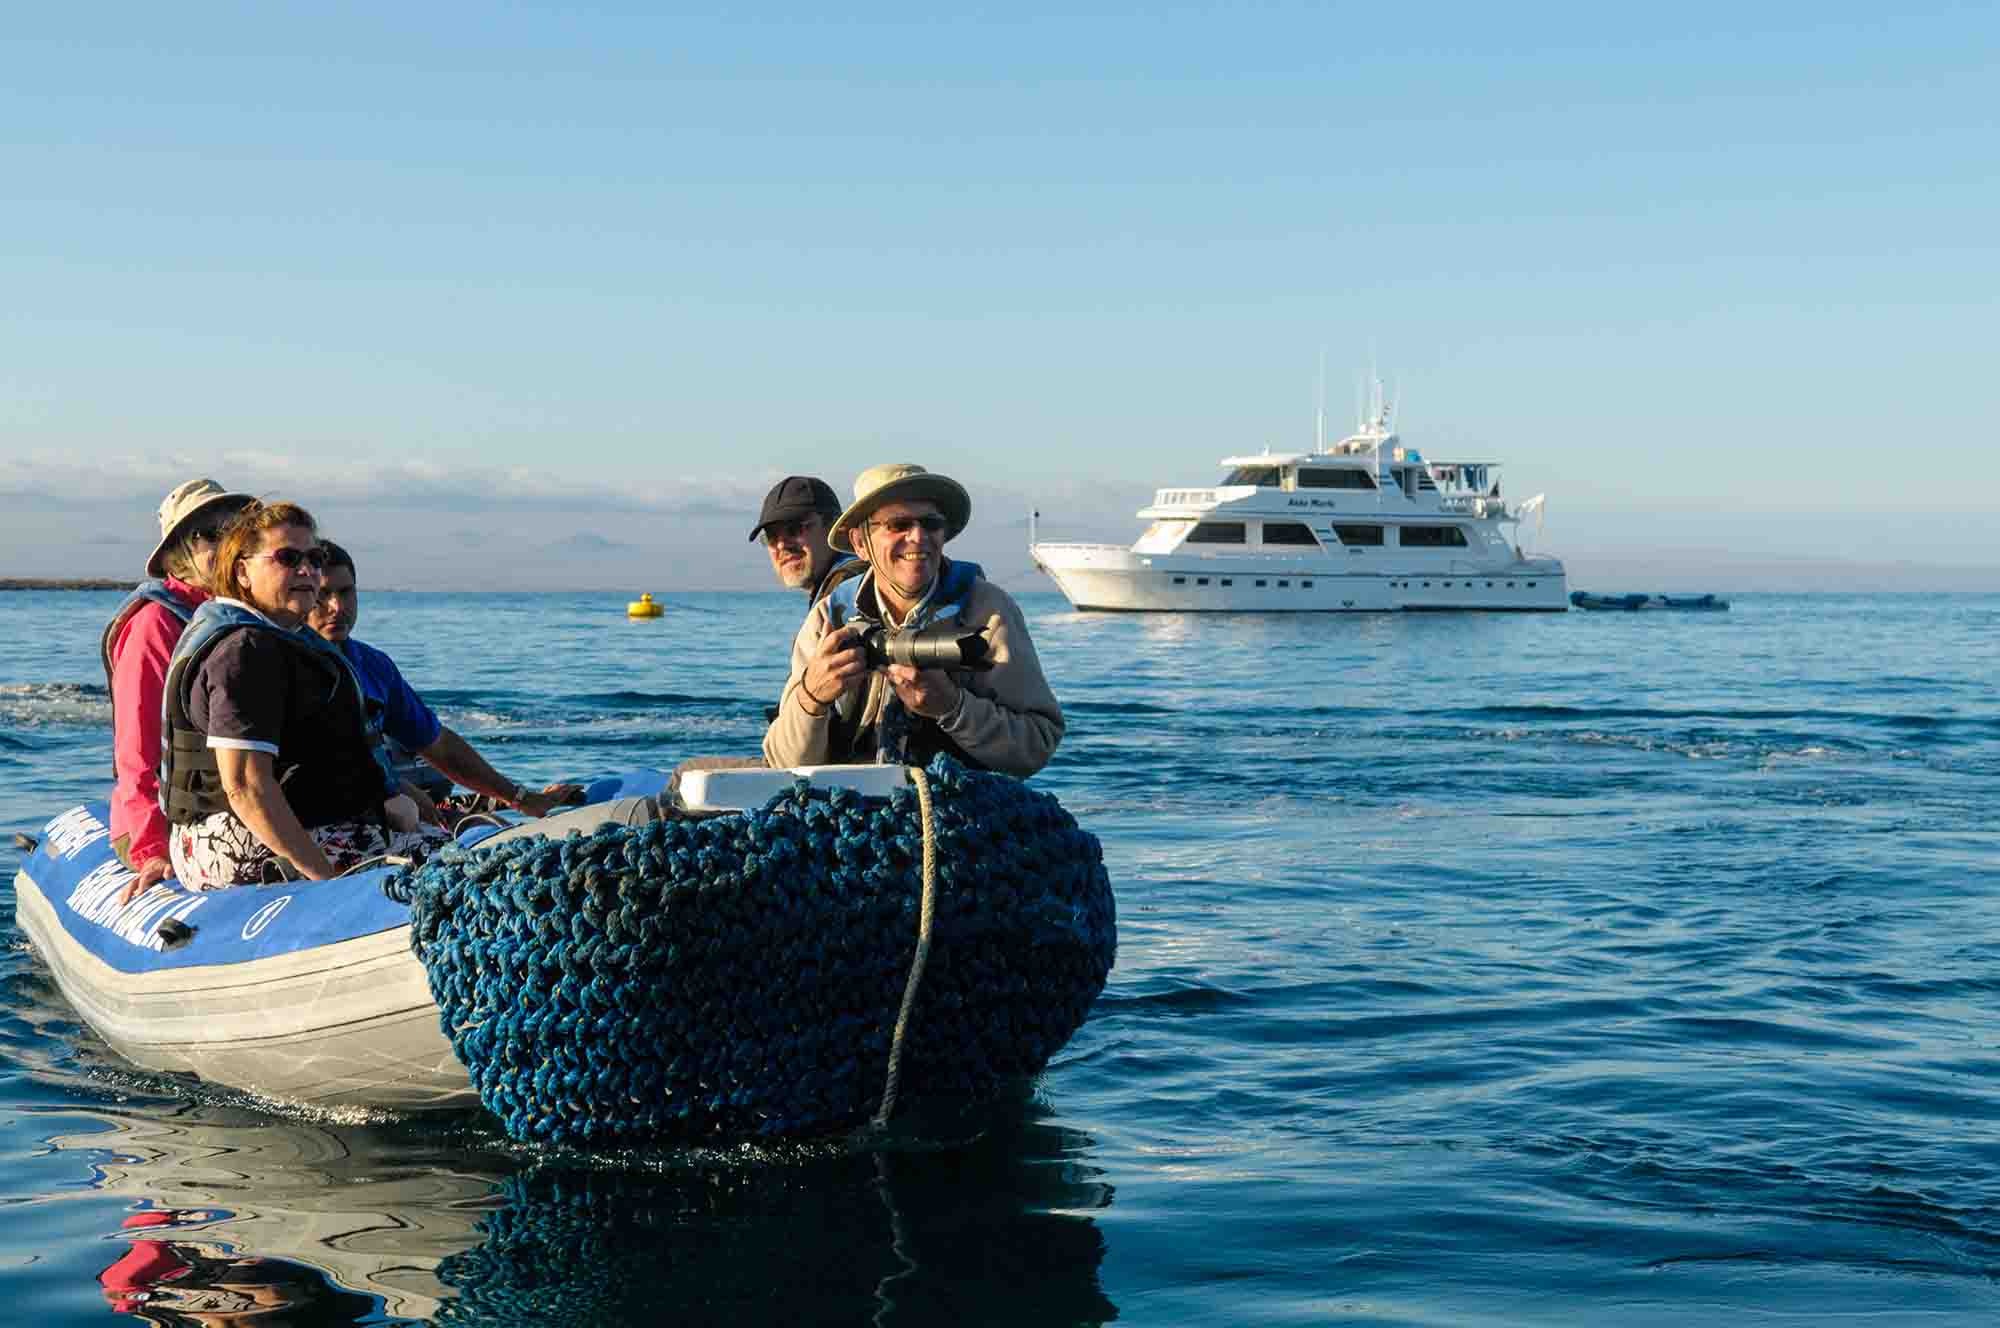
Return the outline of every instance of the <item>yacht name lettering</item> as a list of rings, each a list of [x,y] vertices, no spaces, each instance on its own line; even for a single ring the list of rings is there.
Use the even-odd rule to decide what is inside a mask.
[[[1324,508],[1331,509],[1339,507],[1337,501],[1332,499],[1312,498],[1307,499],[1297,498],[1287,499],[1287,506],[1294,508]]]
[[[109,914],[117,912],[116,908],[106,909],[106,905],[119,890],[136,878],[137,873],[114,858],[102,863],[81,878],[68,896],[66,903],[71,910],[90,921],[102,923]]]
[[[165,939],[158,934],[156,923],[169,918],[184,921],[206,902],[205,896],[198,895],[191,898],[181,898],[157,917],[146,919],[136,927],[124,922],[114,930],[121,938],[157,952],[164,951]]]
[[[45,848],[50,857],[60,856],[66,860],[72,860],[87,846],[108,835],[108,828],[85,808],[76,808],[50,821],[44,828]]]
[[[157,939],[153,936],[154,926],[159,918],[171,912],[176,901],[172,893],[163,891],[152,897],[143,896],[119,915],[110,926],[114,934],[131,943],[144,946]]]
[[[79,880],[65,902],[79,918],[107,927],[123,940],[157,951],[164,947],[154,929],[158,921],[169,916],[184,920],[206,902],[205,896],[188,897],[169,890],[154,889],[128,902],[120,903],[116,896],[137,874],[113,858],[99,865]]]

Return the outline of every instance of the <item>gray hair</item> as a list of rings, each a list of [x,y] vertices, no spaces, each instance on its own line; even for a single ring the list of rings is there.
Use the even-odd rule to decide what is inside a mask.
[[[168,575],[187,583],[200,584],[202,577],[195,558],[195,538],[192,528],[182,531],[166,546],[161,555],[161,562]]]
[[[208,518],[204,523],[187,518],[178,534],[161,550],[160,561],[167,575],[192,584],[203,584],[204,579],[197,563],[195,531],[200,528],[210,528],[224,531],[239,518],[254,501],[232,494],[228,500],[207,504],[199,511]]]

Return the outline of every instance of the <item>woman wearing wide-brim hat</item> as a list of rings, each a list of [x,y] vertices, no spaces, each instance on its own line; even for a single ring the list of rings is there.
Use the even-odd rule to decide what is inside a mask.
[[[944,545],[963,531],[972,516],[970,496],[958,482],[910,463],[866,469],[854,482],[854,499],[829,529],[828,543],[857,559],[834,570],[795,638],[786,688],[762,746],[771,767],[857,762],[924,764],[941,752],[972,766],[1027,777],[1048,762],[1065,729],[1062,713],[1042,674],[1021,608],[973,563],[945,558]],[[860,644],[861,622],[912,631],[945,624],[984,637],[990,670],[927,669],[895,664],[872,668]]]
[[[159,804],[157,775],[164,682],[168,661],[188,619],[211,596],[205,585],[222,531],[252,496],[225,490],[212,479],[200,478],[183,482],[168,493],[158,508],[160,539],[144,566],[148,577],[127,598],[101,634],[100,650],[113,712],[115,785],[111,801],[111,832],[118,857],[140,874],[126,892],[127,897],[141,893],[170,872],[166,821]]]

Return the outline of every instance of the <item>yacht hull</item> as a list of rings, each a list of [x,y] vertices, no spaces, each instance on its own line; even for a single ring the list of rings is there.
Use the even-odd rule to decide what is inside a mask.
[[[1486,568],[1462,559],[1441,560],[1436,567],[1358,572],[1322,556],[1290,560],[1194,555],[1138,555],[1115,545],[1039,544],[1031,550],[1034,559],[1078,610],[1153,612],[1362,612],[1441,611],[1563,612],[1568,610],[1566,573],[1554,559],[1524,559]]]

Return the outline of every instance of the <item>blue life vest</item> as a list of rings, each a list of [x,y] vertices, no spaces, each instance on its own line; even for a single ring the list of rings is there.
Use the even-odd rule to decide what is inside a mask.
[[[132,616],[149,603],[160,605],[185,625],[190,619],[196,608],[180,597],[161,579],[149,579],[136,586],[122,603],[105,628],[101,636],[100,651],[107,682],[107,693],[113,688],[113,668],[112,649],[119,634]]]
[[[963,618],[966,603],[976,582],[984,578],[983,569],[976,563],[947,560],[940,575],[934,582],[929,593],[903,625],[902,630],[914,631],[942,620]],[[870,581],[867,564],[861,564],[859,573],[845,575],[823,592],[822,597],[829,605],[829,627],[839,627],[857,615],[859,595],[862,585]],[[837,579],[830,573],[829,583]]]
[[[891,691],[876,722],[865,727],[861,721],[876,684],[873,680],[843,712],[846,695],[837,700],[830,718],[829,742],[830,760],[898,760],[925,766],[940,751],[977,770],[986,766],[960,748],[935,720],[903,712],[900,701]],[[945,621],[965,622],[968,602],[977,582],[984,579],[983,569],[976,563],[948,560],[927,595],[898,631],[915,631]],[[828,606],[829,631],[859,616],[862,585],[871,581],[868,565],[856,560],[858,570],[840,569],[844,575],[822,595]]]
[[[193,613],[170,658],[162,701],[161,755],[159,772],[160,804],[170,824],[186,824],[229,807],[220,787],[219,770],[205,733],[193,723],[188,704],[193,678],[209,651],[229,632],[248,628],[272,633],[334,673],[336,689],[344,685],[351,699],[360,734],[382,779],[383,797],[393,796],[399,787],[384,758],[379,719],[368,707],[361,683],[343,652],[308,627],[287,629],[238,601],[211,598]]]
[[[107,696],[112,699],[115,713],[115,690],[113,648],[119,635],[133,616],[148,604],[158,604],[185,625],[197,608],[178,596],[162,579],[152,578],[138,584],[121,604],[101,634],[100,649],[101,661],[105,674]],[[113,777],[117,775],[114,757]]]
[[[836,552],[834,559],[821,574],[820,579],[809,594],[809,602],[816,605],[824,595],[831,584],[836,584],[845,574],[841,571],[847,564],[859,561],[852,552]]]

